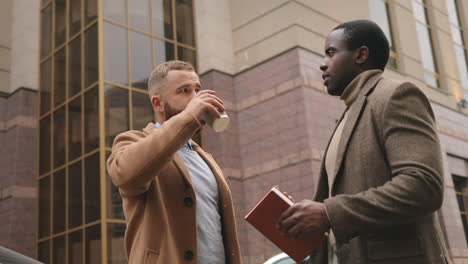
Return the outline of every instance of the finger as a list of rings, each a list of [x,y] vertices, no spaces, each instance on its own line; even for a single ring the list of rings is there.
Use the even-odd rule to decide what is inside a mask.
[[[299,238],[304,232],[302,226],[303,225],[297,224],[295,225],[294,225],[287,231],[286,236],[293,237],[291,238],[299,239]]]
[[[220,112],[225,111],[224,102],[218,97],[212,94],[206,94],[203,96],[199,98],[202,100],[206,100],[211,99],[216,101]]]
[[[214,114],[215,118],[220,118],[221,116],[219,112],[216,107],[211,104],[207,103],[208,111],[212,112]]]
[[[296,207],[297,206],[293,205],[284,212],[281,215],[278,220],[278,223],[280,223],[285,219],[291,216],[296,211]]]
[[[196,97],[201,97],[205,95],[212,95],[216,94],[216,92],[212,90],[203,90],[199,91],[196,95]]]
[[[220,112],[224,111],[224,107],[220,102],[213,98],[208,98],[203,100],[205,101],[203,102],[210,104],[215,107],[217,112],[218,112],[219,115],[220,113]]]
[[[280,224],[280,231],[284,233],[285,234],[287,234],[290,229],[295,225],[296,225],[298,221],[298,220],[294,213],[293,215],[283,220]]]

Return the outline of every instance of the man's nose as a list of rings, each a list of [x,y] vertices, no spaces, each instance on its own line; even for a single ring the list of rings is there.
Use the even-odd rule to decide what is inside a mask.
[[[328,67],[326,63],[324,62],[326,61],[322,61],[322,63],[320,65],[320,69],[323,73],[324,72],[326,71]]]

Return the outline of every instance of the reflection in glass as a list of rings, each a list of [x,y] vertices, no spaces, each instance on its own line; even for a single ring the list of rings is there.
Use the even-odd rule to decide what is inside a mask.
[[[78,37],[72,41],[69,45],[69,62],[68,60],[69,66],[69,98],[81,91],[81,37]]]
[[[99,224],[86,228],[85,235],[85,246],[86,256],[85,263],[90,264],[101,264],[101,231],[100,224]]]
[[[196,52],[192,50],[184,48],[179,46],[178,49],[178,54],[179,60],[190,62],[193,66],[195,69],[197,66]]]
[[[164,37],[168,39],[173,39],[172,5],[171,0],[153,0],[153,28],[154,34]]]
[[[51,59],[46,60],[43,64],[42,62],[41,68],[40,79],[40,100],[41,107],[40,105],[41,110],[40,113],[43,114],[50,110],[51,104],[51,95],[52,77],[51,79],[52,72],[51,65],[52,67]]]
[[[167,61],[176,59],[175,58],[174,53],[174,45],[168,42],[158,39],[154,39],[155,51],[156,65],[158,65]]]
[[[53,263],[66,263],[65,246],[65,236],[63,235],[53,239]]]
[[[139,89],[147,90],[147,84],[149,76],[152,70],[151,42],[151,38],[138,32],[130,31],[131,41],[131,66],[132,86]]]
[[[63,169],[58,172],[54,173],[53,178],[53,217],[54,215],[53,222],[53,233],[56,234],[65,231],[65,198],[66,200],[65,193],[66,185],[65,176],[65,170]]]
[[[466,90],[468,87],[468,75],[467,62],[468,64],[467,56],[467,52],[465,48],[464,49],[465,43],[461,26],[460,17],[458,13],[460,9],[458,7],[457,1],[453,0],[447,0],[446,2],[447,6],[449,19],[450,23],[451,33],[452,39],[454,42],[455,53],[457,61],[460,79],[461,84]]]
[[[100,171],[99,152],[98,152],[90,156],[85,159],[85,208],[86,224],[100,219]]]
[[[95,24],[85,32],[85,88],[92,84],[98,80],[98,43],[97,24]]]
[[[82,264],[83,254],[83,245],[82,232],[83,231],[79,230],[68,235],[68,263],[71,264]]]
[[[98,104],[99,106],[98,97],[98,91],[97,87],[95,87],[85,93],[85,100],[84,104],[85,108],[85,142],[84,140],[85,146],[85,151],[86,153],[95,149],[99,147],[99,113]]]
[[[107,192],[108,196],[107,199],[108,205],[107,212],[108,218],[113,219],[124,219],[122,204],[122,200],[118,189],[112,182],[109,175],[108,174],[106,178],[107,186]],[[110,155],[110,152],[106,152],[106,161]]]
[[[151,104],[149,96],[145,94],[137,92],[133,92],[132,100],[133,120],[133,129],[142,130],[150,122],[154,122],[154,111]]]
[[[66,59],[65,48],[62,48],[61,50],[55,53],[54,60],[55,63],[54,68],[54,102],[55,106],[56,106],[64,102],[65,98],[65,89],[66,82],[65,84],[66,74]]]
[[[64,0],[55,0],[55,43],[57,48],[60,45],[65,41],[66,37],[66,1]]]
[[[176,0],[176,23],[177,39],[178,41],[188,45],[195,46],[194,31],[193,9],[192,0]]]
[[[41,18],[41,40],[42,38],[41,45],[41,57],[45,57],[46,56],[51,52],[52,48],[52,5],[50,5],[42,11]]]
[[[50,235],[50,200],[51,191],[50,186],[50,176],[45,177],[39,180],[39,206],[38,210],[39,216],[39,238],[45,237]]]
[[[48,240],[38,244],[38,260],[43,263],[50,263],[50,240]]]
[[[81,137],[82,133],[81,129],[82,127],[81,122],[82,120],[81,115],[82,111],[81,106],[81,95],[68,104],[68,109],[69,117],[68,121],[69,131],[68,143],[69,161],[73,160],[79,157],[81,154],[82,139]]]
[[[51,154],[51,120],[50,116],[48,116],[40,121],[40,136],[39,147],[40,151],[39,156],[39,174],[41,175],[49,171],[50,170]]]
[[[126,0],[103,0],[103,7],[104,17],[118,22],[122,24],[126,24]],[[129,1],[130,4],[133,1]]]
[[[111,86],[105,87],[105,109],[106,131],[106,146],[112,146],[113,141],[115,137],[120,133],[129,130],[129,121],[128,90]]]
[[[60,109],[55,111],[54,114],[54,168],[56,168],[64,164],[65,162],[65,107],[61,107]]]
[[[126,259],[124,243],[125,228],[126,228],[124,224],[108,224],[108,229],[107,234],[108,240],[108,248],[109,264],[117,264],[126,263]]]
[[[395,49],[392,35],[388,3],[384,0],[369,0],[368,3],[369,3],[370,15],[371,20],[378,24],[381,28],[386,36],[388,40],[390,45],[390,49],[395,53]],[[388,65],[393,68],[396,68],[396,61],[393,54],[393,57],[391,53],[391,57],[389,59]]]
[[[85,0],[85,18],[86,24],[90,23],[92,21],[97,18],[97,5],[98,1],[94,0]]]
[[[69,179],[68,188],[68,192],[69,198],[68,196],[69,224],[70,229],[78,226],[82,224],[82,165],[80,161],[69,166],[69,173],[68,175]]]
[[[131,0],[133,1],[128,1],[129,13],[129,22],[130,26],[137,28],[146,32],[150,32],[150,10],[151,12],[149,0]]]
[[[70,33],[70,37],[74,35],[80,31],[81,27],[81,0],[69,0],[70,7],[69,9],[69,13]]]
[[[105,22],[104,23],[104,76],[105,80],[124,85],[128,85],[128,67],[127,44],[127,29]]]

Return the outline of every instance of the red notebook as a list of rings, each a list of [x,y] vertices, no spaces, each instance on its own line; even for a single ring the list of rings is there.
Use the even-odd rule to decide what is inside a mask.
[[[326,239],[325,235],[312,236],[308,238],[299,240],[292,238],[286,237],[276,228],[276,224],[281,214],[291,206],[295,204],[289,197],[279,190],[277,186],[274,186],[255,206],[244,218],[247,221],[285,253],[295,261],[300,263],[319,246]]]

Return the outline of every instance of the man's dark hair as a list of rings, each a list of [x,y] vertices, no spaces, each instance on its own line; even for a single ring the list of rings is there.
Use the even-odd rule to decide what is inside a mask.
[[[334,28],[333,31],[340,29],[344,29],[344,35],[347,42],[347,46],[348,50],[354,50],[362,46],[368,47],[370,61],[373,66],[374,67],[383,71],[388,61],[390,48],[389,42],[381,28],[374,22],[367,20],[355,20],[341,24]]]

